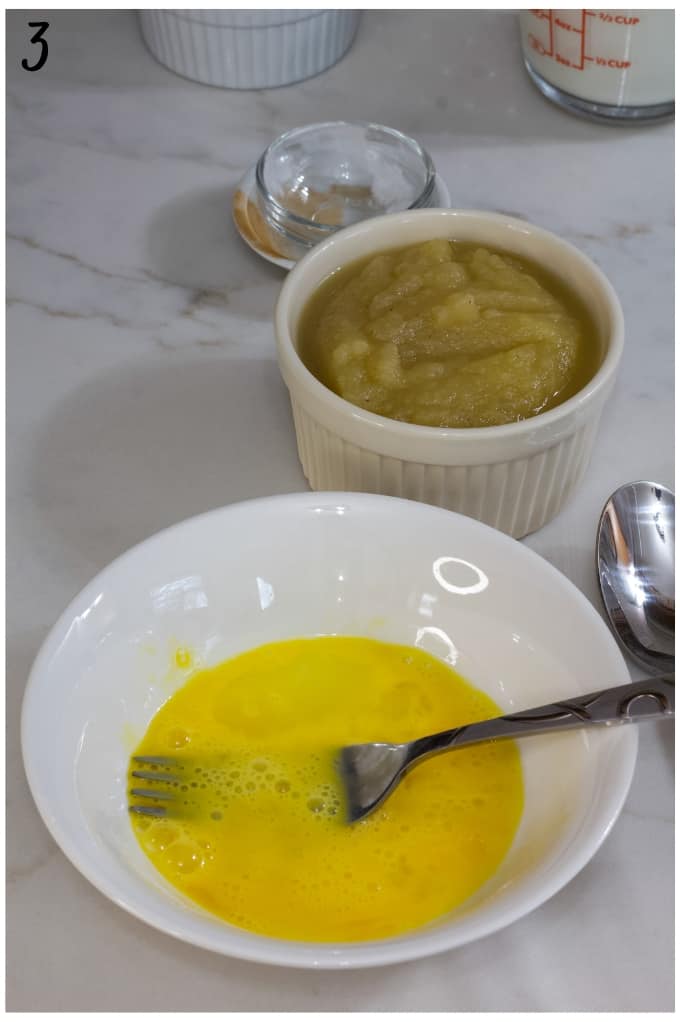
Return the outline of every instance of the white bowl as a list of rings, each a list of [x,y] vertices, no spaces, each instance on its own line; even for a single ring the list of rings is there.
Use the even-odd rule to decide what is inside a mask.
[[[447,209],[427,209],[387,215],[346,228],[313,249],[294,268],[283,285],[276,308],[275,327],[280,368],[290,394],[301,464],[312,488],[375,492],[427,502],[466,514],[519,538],[537,529],[559,513],[581,479],[589,461],[603,405],[612,388],[623,348],[623,316],[618,298],[604,275],[583,253],[555,235],[517,219],[493,213]],[[554,273],[579,294],[594,318],[603,346],[603,358],[598,372],[581,391],[557,407],[519,423],[475,429],[440,429],[401,422],[368,412],[339,397],[314,377],[298,356],[298,326],[303,309],[321,282],[338,268],[374,253],[441,237],[500,248],[531,259]]]
[[[314,76],[334,65],[351,46],[357,30],[361,11],[322,9],[270,10],[230,10],[177,9],[173,10],[144,10],[139,12],[141,32],[152,55],[162,64],[179,75],[208,85],[236,89],[254,89],[280,87]]]
[[[371,495],[306,493],[256,500],[213,511],[173,527],[140,544],[109,566],[82,591],[52,629],[32,669],[23,705],[22,742],[26,772],[36,804],[55,840],[79,870],[114,902],[155,927],[191,943],[240,958],[298,967],[360,967],[413,959],[464,944],[513,922],[554,894],[585,865],[610,830],[625,800],[635,763],[638,735],[633,727],[528,738],[521,747],[526,803],[516,839],[497,873],[467,904],[428,926],[392,939],[346,944],[309,943],[269,939],[225,924],[185,899],[158,875],[133,837],[126,810],[126,771],[129,755],[159,707],[187,676],[170,663],[176,646],[191,647],[198,663],[211,664],[267,641],[329,633],[369,636],[418,646],[452,663],[507,712],[630,680],[623,658],[601,618],[573,585],[533,552],[473,520],[421,504]]]

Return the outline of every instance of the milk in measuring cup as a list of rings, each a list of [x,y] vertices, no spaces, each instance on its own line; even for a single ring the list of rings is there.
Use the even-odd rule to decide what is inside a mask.
[[[533,9],[522,12],[519,17],[522,46],[527,69],[534,82],[547,97],[577,113],[598,117],[611,117],[621,119],[654,119],[672,114],[674,110],[674,11],[571,9],[567,10]]]

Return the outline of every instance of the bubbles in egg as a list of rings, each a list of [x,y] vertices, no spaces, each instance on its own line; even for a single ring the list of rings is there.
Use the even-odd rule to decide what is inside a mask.
[[[433,758],[414,769],[377,812],[352,827],[347,823],[343,791],[335,770],[335,753],[341,745],[374,740],[401,741],[499,713],[497,707],[450,668],[423,651],[366,639],[332,637],[274,643],[194,674],[158,711],[135,755],[173,755],[178,765],[177,799],[168,818],[130,817],[141,846],[162,875],[187,896],[231,924],[280,938],[308,940],[366,940],[392,936],[435,919],[469,897],[497,868],[510,844],[521,815],[523,793],[519,757],[512,741]]]

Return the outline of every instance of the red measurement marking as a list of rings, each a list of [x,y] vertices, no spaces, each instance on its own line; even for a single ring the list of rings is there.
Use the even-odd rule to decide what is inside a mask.
[[[630,25],[632,26],[638,24],[640,19],[637,17],[630,17],[622,15],[614,15],[605,11],[600,11],[597,15],[602,22],[621,25]]]
[[[537,19],[548,23],[548,40],[547,44],[532,33],[528,36],[530,45],[542,56],[555,57],[554,46],[554,11],[549,9],[533,9],[529,12],[534,15]]]
[[[585,9],[570,11],[566,13],[580,15],[580,22],[572,23],[557,16],[555,10],[545,9],[535,9],[530,12],[539,19],[548,22],[548,44],[529,33],[529,44],[542,56],[550,57],[562,65],[575,70],[585,70],[585,62],[594,63],[598,66],[616,69],[626,69],[632,66],[630,61],[604,57],[586,55],[586,18],[595,17],[608,24],[634,26],[640,23],[640,17],[614,14],[606,11],[596,11]],[[571,36],[580,36],[580,45],[574,40],[572,44],[565,47],[573,60],[559,52],[559,29]]]
[[[585,70],[585,42],[586,10],[580,10],[580,19],[576,24],[557,16],[553,17],[554,12],[550,10],[550,48],[546,56],[552,56],[558,63],[576,70]],[[553,26],[572,36],[580,36],[577,59],[570,59],[559,52],[559,42],[555,39],[557,32],[553,33]],[[567,48],[567,52],[572,49],[571,57],[575,56],[572,48]]]
[[[587,58],[593,60],[599,66],[615,69],[626,69],[632,66],[630,61],[611,59],[600,57],[594,58]]]
[[[582,9],[581,14],[581,52],[580,69],[583,70],[585,65],[585,35],[586,17],[586,13],[584,9]]]

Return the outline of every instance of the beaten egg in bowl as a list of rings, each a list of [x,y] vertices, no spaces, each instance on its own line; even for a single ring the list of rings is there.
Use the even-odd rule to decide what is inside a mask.
[[[501,713],[494,702],[442,662],[422,650],[364,638],[326,637],[271,643],[194,674],[157,712],[134,756],[171,756],[176,762],[171,802],[147,798],[146,806],[168,808],[164,816],[130,814],[137,840],[158,871],[179,891],[225,921],[260,934],[287,939],[327,942],[371,940],[393,936],[426,924],[459,906],[495,872],[511,844],[522,813],[523,789],[519,754],[513,741],[491,743],[430,759],[413,770],[379,809],[358,824],[347,824],[342,787],[333,761],[340,746],[363,741],[403,741]],[[164,771],[146,764],[148,789]],[[128,778],[130,790],[136,786],[134,757]]]
[[[31,671],[22,710],[22,747],[29,786],[44,822],[67,857],[111,902],[164,933],[215,952],[257,962],[313,969],[364,968],[410,960],[458,947],[503,928],[542,904],[582,869],[611,830],[628,791],[635,762],[637,731],[632,728],[575,731],[521,742],[522,816],[509,848],[484,884],[457,906],[425,923],[386,938],[308,941],[263,935],[243,924],[234,925],[192,899],[159,872],[141,846],[130,823],[128,764],[159,713],[206,668],[212,669],[266,643],[279,643],[305,636],[360,636],[426,651],[468,679],[506,713],[587,691],[585,679],[608,678],[613,685],[629,679],[623,656],[599,614],[566,578],[526,547],[468,518],[409,501],[338,492],[284,495],[221,508],[167,529],[125,554],[92,580],[58,619]],[[188,721],[182,720],[165,754],[189,758]],[[367,697],[366,670],[344,671],[342,690]],[[443,769],[463,764],[463,749],[437,758]],[[400,786],[383,806],[392,811],[410,790]],[[392,737],[392,724],[380,715],[381,732],[367,738]],[[322,826],[338,818],[309,812],[306,819]],[[434,760],[412,770],[413,786],[433,764]],[[281,853],[273,863],[280,878],[288,864]],[[440,723],[454,724],[448,707]],[[449,841],[447,868],[455,862]],[[109,927],[121,925],[112,911]]]

